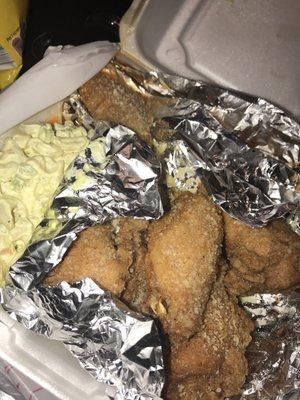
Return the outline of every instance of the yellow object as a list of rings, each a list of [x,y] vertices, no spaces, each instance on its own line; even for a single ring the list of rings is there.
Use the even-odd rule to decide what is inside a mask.
[[[29,244],[35,228],[39,225],[48,209],[67,169],[77,156],[87,145],[89,141],[87,131],[82,127],[77,127],[71,122],[66,122],[65,125],[56,124],[52,125],[48,124],[42,125],[37,124],[20,126],[12,137],[6,139],[0,153],[0,286],[4,284],[7,270],[23,253]]]
[[[22,66],[22,54],[26,15],[28,6],[28,0],[0,0],[0,20],[1,18],[0,27],[0,91],[15,80]]]

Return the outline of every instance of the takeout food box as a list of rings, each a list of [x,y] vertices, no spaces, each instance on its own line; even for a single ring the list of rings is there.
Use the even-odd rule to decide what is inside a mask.
[[[168,0],[151,2],[143,0],[136,0],[121,22],[120,29],[121,42],[125,56],[133,63],[139,64],[147,68],[159,69],[192,78],[199,78],[268,98],[297,114],[299,107],[299,94],[293,92],[292,82],[283,79],[285,90],[280,90],[282,81],[279,76],[289,76],[292,80],[297,75],[287,71],[279,71],[270,78],[271,70],[266,62],[253,69],[253,65],[248,68],[257,74],[245,79],[245,68],[241,68],[241,63],[235,63],[239,53],[240,62],[245,66],[253,60],[256,49],[249,50],[245,45],[246,25],[238,22],[238,16],[248,12],[249,3],[233,2],[205,2],[197,0],[188,0],[184,2]],[[33,400],[40,399],[82,399],[85,395],[90,399],[108,399],[103,385],[97,382],[84,371],[76,360],[61,343],[48,340],[25,329],[1,311],[0,318],[0,335],[1,339],[0,358],[3,373],[24,397]],[[70,56],[73,61],[70,66],[70,58],[61,58],[61,52],[54,50],[50,55],[50,63],[37,65],[30,72],[30,79],[22,78],[5,93],[8,118],[2,121],[0,116],[0,128],[2,132],[30,117],[27,122],[54,121],[59,117],[60,101],[92,76],[107,63],[117,49],[107,47],[103,54],[97,47],[92,46],[87,50],[73,49],[77,54]],[[211,32],[206,27],[218,27],[219,31],[226,28],[227,22],[232,22],[241,35],[237,35],[239,42],[236,47],[224,49],[224,43],[219,45],[224,51],[220,53],[218,42],[222,35],[210,36]],[[261,13],[259,3],[255,2],[257,9],[256,13],[249,15],[249,30],[253,20]],[[293,15],[292,4],[285,4],[285,8]],[[259,78],[263,75],[268,77],[262,86]],[[28,93],[34,89],[35,84],[35,91],[28,102]],[[229,44],[231,38],[224,36],[225,43]],[[0,141],[14,130],[1,135]],[[265,83],[271,81],[275,83],[269,86]],[[242,60],[241,49],[246,55]],[[218,17],[223,21],[220,28]],[[202,37],[201,44],[195,39]],[[287,67],[286,63],[282,63],[280,67]],[[284,93],[288,94],[289,98],[284,98]],[[262,52],[265,45],[261,42]],[[104,54],[103,61],[98,59]],[[281,38],[286,44],[287,38]],[[213,61],[208,55],[213,54]],[[279,10],[274,6],[274,12]],[[36,112],[47,107],[42,112]]]

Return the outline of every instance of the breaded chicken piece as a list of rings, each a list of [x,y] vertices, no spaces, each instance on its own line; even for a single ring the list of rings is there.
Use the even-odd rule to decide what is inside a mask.
[[[224,214],[225,228],[225,236],[226,252],[231,267],[225,279],[228,290],[235,294],[240,295],[271,292],[278,292],[285,290],[294,288],[300,285],[300,237],[295,233],[282,221],[276,221],[272,222],[266,227],[254,229]]]
[[[105,224],[88,228],[80,233],[76,241],[62,261],[44,281],[45,284],[54,285],[63,281],[74,282],[87,277],[92,279],[104,289],[110,291],[116,295],[120,295],[124,288],[127,275],[128,262],[119,256],[114,244],[113,235],[113,229],[111,225]]]
[[[222,217],[217,209],[205,195],[182,194],[175,202],[172,210],[160,220],[153,222],[149,228],[147,262],[149,285],[151,289],[148,302],[150,307],[159,318],[162,323],[164,330],[169,336],[171,340],[187,339],[197,332],[201,318],[206,306],[217,272],[217,265],[220,253],[223,235],[223,224]]]
[[[136,311],[159,317],[166,340],[164,348],[167,373],[167,383],[163,398],[169,400],[210,400],[221,399],[239,393],[247,373],[247,363],[244,355],[246,347],[251,339],[250,333],[253,327],[251,322],[242,309],[239,308],[235,297],[228,295],[223,283],[223,272],[226,268],[219,258],[223,235],[222,216],[204,193],[194,195],[189,193],[177,196],[171,210],[159,221],[150,222],[126,218],[107,224],[86,229],[81,234],[62,262],[46,280],[47,284],[56,284],[64,280],[72,282],[87,276],[91,277],[102,287],[113,292]]]
[[[173,346],[170,357],[171,380],[166,393],[166,399],[179,399],[190,400],[222,398],[238,394],[245,381],[248,370],[245,355],[245,350],[251,340],[250,333],[254,328],[250,319],[242,309],[238,306],[236,298],[228,295],[223,284],[222,276],[216,283],[206,309],[203,322],[199,327],[199,332],[191,339]]]
[[[79,93],[83,102],[92,116],[96,119],[103,120],[124,125],[139,134],[141,138],[149,142],[151,138],[150,133],[150,127],[153,121],[153,115],[151,110],[143,96],[124,84],[123,80],[117,75],[112,64],[110,64],[87,82],[79,89]]]
[[[79,92],[82,101],[91,115],[96,119],[101,120],[105,120],[114,123],[121,124],[131,129],[139,135],[145,142],[151,143],[152,138],[159,140],[165,140],[174,135],[175,131],[169,128],[168,123],[159,119],[164,115],[163,109],[168,108],[169,99],[157,96],[143,95],[128,85],[124,81],[118,74],[113,63],[109,64],[80,88]]]
[[[121,299],[132,309],[137,310],[140,312],[148,312],[146,301],[148,292],[147,279],[145,260],[147,249],[146,239],[147,229],[149,225],[148,221],[129,218],[125,218],[118,221],[119,230],[115,240],[117,246],[120,259],[128,265],[128,269],[126,281],[126,289],[123,294]]]
[[[77,281],[85,277],[89,277],[93,279],[103,288],[112,292],[120,297],[128,280],[127,292],[130,296],[130,305],[133,309],[135,302],[139,306],[138,297],[141,297],[141,293],[147,293],[140,289],[146,281],[145,276],[145,265],[144,260],[146,249],[143,237],[147,229],[149,222],[145,220],[139,220],[131,218],[123,218],[103,225],[91,227],[80,233],[78,238],[63,260],[43,282],[50,285],[57,284],[64,280],[70,282]],[[141,304],[146,302],[144,298]]]

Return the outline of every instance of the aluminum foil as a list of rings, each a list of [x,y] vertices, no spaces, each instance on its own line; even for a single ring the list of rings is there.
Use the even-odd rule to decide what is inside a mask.
[[[115,400],[158,400],[163,385],[164,379],[162,352],[158,330],[153,320],[130,311],[127,307],[109,293],[100,289],[91,279],[87,278],[79,282],[71,285],[64,282],[54,288],[39,286],[27,292],[9,285],[2,293],[2,302],[6,311],[14,318],[23,324],[26,328],[55,340],[63,341],[67,347],[75,356],[83,367],[98,380],[105,383],[116,387]]]
[[[300,201],[300,195],[295,188],[299,184],[300,150],[300,125],[282,110],[264,100],[242,95],[199,82],[159,73],[143,73],[121,64],[116,64],[115,68],[126,84],[145,95],[158,95],[161,100],[157,102],[161,109],[158,113],[159,117],[163,117],[192,150],[197,159],[196,164],[191,160],[203,182],[217,204],[234,217],[254,227],[264,226],[271,219],[285,216],[294,230],[299,230],[297,218]]]
[[[177,134],[171,142],[167,143],[164,159],[168,185],[183,190],[193,190],[197,176],[201,179],[217,204],[234,217],[254,227],[259,227],[267,224],[269,220],[284,216],[294,231],[300,234],[299,181],[300,153],[300,125],[284,112],[266,101],[221,89],[203,83],[159,73],[144,73],[117,62],[115,68],[117,73],[130,87],[146,96],[159,96],[157,117],[165,119]],[[271,400],[299,400],[300,394],[300,293],[296,292],[289,295],[258,295],[242,299],[242,305],[254,319],[257,328],[247,354],[249,361],[250,373],[242,395],[235,398],[242,400],[250,399]]]
[[[81,103],[78,94],[73,94],[65,106],[64,115],[96,133],[89,149],[77,159],[55,199],[51,212],[35,233],[35,239],[24,255],[11,269],[10,275],[15,285],[6,287],[1,293],[4,309],[30,329],[65,342],[81,363],[95,378],[117,386],[117,392],[110,397],[116,399],[151,399],[159,396],[163,382],[163,366],[161,350],[156,329],[152,321],[123,309],[123,305],[88,279],[73,285],[64,283],[54,288],[42,288],[38,283],[61,259],[80,231],[86,227],[117,216],[131,216],[145,218],[157,218],[163,214],[157,185],[160,170],[158,161],[150,149],[129,130],[121,126],[108,127],[106,123],[93,121]],[[126,85],[143,94],[154,110],[157,118],[164,118],[177,133],[166,157],[165,165],[168,175],[173,177],[176,187],[186,189],[194,177],[201,177],[216,203],[233,216],[253,226],[263,226],[271,219],[284,216],[297,231],[299,196],[295,189],[299,181],[299,125],[285,113],[262,99],[251,98],[198,82],[162,74],[141,72],[116,62],[115,69]],[[292,399],[298,387],[299,360],[297,347],[299,342],[298,293],[293,304],[290,297],[265,295],[244,301],[243,307],[256,316],[257,329],[253,343],[253,355],[249,354],[252,369],[242,397],[274,400]],[[100,160],[93,157],[93,143],[103,144],[105,140],[104,158]],[[269,342],[275,343],[272,352],[266,347]],[[139,328],[134,336],[129,326]],[[280,337],[280,332],[287,326],[286,334]],[[264,350],[256,350],[254,346],[261,346]]]
[[[242,304],[244,308],[251,316],[254,320],[257,329],[253,332],[253,340],[247,350],[247,356],[250,372],[240,400],[252,400],[256,399],[267,400],[271,399],[278,400],[295,400],[300,398],[300,292],[295,292],[288,295],[276,294],[278,295],[267,294],[257,295],[246,297],[242,299]]]
[[[44,278],[62,259],[67,250],[76,238],[78,233],[90,225],[104,222],[111,218],[132,216],[136,218],[153,219],[159,218],[163,212],[158,186],[158,180],[160,173],[160,163],[150,148],[129,129],[119,125],[108,128],[106,124],[102,124],[101,136],[99,129],[84,152],[77,157],[72,168],[67,172],[62,186],[56,195],[49,214],[52,218],[46,218],[37,229],[33,237],[39,239],[33,241],[22,256],[10,269],[9,274],[13,283],[17,286],[25,290],[32,288]]]
[[[65,253],[82,230],[94,224],[100,224],[112,218],[129,216],[146,219],[157,219],[162,215],[163,211],[158,185],[161,170],[160,163],[151,149],[129,129],[120,125],[112,126],[100,122],[87,126],[93,136],[88,146],[75,160],[73,166],[69,169],[46,217],[34,233],[32,242],[23,255],[10,269],[9,275],[13,284],[5,287],[1,292],[3,307],[9,314],[29,329],[53,339],[63,341],[87,371],[98,380],[116,387],[113,399],[143,400],[158,399],[164,382],[162,353],[158,333],[153,320],[130,312],[123,304],[101,289],[89,278],[72,285],[65,283],[52,288],[45,288],[38,285],[43,279],[62,259]],[[85,127],[91,121],[85,112]],[[83,114],[76,111],[76,118],[82,118]]]

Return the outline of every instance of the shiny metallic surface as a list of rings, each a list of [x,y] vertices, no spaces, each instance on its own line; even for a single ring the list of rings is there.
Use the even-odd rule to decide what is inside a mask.
[[[52,219],[46,219],[39,228],[39,240],[32,243],[24,255],[10,270],[10,276],[15,286],[10,285],[0,291],[0,300],[8,313],[29,329],[65,343],[84,367],[97,379],[117,387],[117,391],[109,397],[116,400],[145,400],[159,398],[164,381],[162,353],[158,333],[152,320],[132,312],[89,279],[71,285],[65,282],[53,288],[46,288],[39,285],[44,276],[59,262],[80,231],[88,226],[121,216],[151,219],[159,218],[163,213],[158,187],[160,164],[151,149],[127,128],[120,126],[109,126],[106,122],[93,120],[81,102],[78,94],[74,93],[64,105],[64,116],[94,132],[90,145],[76,160],[73,167],[69,170],[52,206],[55,228],[46,238],[41,235]],[[255,99],[188,79],[155,73],[141,72],[115,61],[115,69],[126,85],[148,97],[157,96],[156,118],[164,118],[177,133],[168,146],[165,162],[166,173],[173,178],[176,188],[189,190],[193,178],[200,177],[217,204],[234,217],[254,227],[264,226],[271,219],[284,216],[295,231],[299,230],[299,194],[296,187],[299,183],[300,126],[281,110],[261,99]],[[257,328],[248,351],[250,374],[241,399],[280,400],[295,399],[300,385],[299,335],[300,295],[296,292],[289,295],[258,295],[240,300],[243,306],[254,318]],[[93,147],[95,143],[105,150],[101,162],[94,157]]]
[[[280,400],[296,399],[300,397],[300,291],[288,295],[276,294],[277,295],[268,294],[256,295],[242,298],[241,302],[245,310],[250,314],[254,321],[257,329],[253,332],[253,340],[247,350],[247,356],[249,363],[250,373],[243,391],[243,395],[239,398],[242,400],[258,399],[269,400],[273,399]]]
[[[91,279],[87,278],[79,282],[71,285],[65,282],[55,287],[50,288],[39,286],[27,292],[12,286],[7,286],[2,293],[3,308],[14,318],[23,324],[26,328],[55,340],[63,341],[85,369],[96,379],[109,385],[114,385],[117,390],[115,399],[144,400],[158,399],[164,382],[164,372],[161,346],[158,330],[153,320],[131,311],[117,299],[97,286]]]
[[[32,243],[27,249],[24,254],[10,269],[9,275],[15,285],[26,290],[32,288],[44,278],[62,259],[65,253],[76,238],[78,233],[90,225],[102,223],[112,218],[132,216],[136,218],[157,219],[163,214],[163,210],[160,195],[158,189],[158,180],[160,173],[160,163],[150,148],[143,142],[128,128],[121,126],[106,128],[105,136],[93,138],[83,154],[79,155],[66,175],[62,185],[52,204],[52,210],[55,216],[53,220],[45,219],[37,229],[43,233],[43,227],[57,221],[61,223],[55,231],[46,237]],[[95,145],[104,151],[100,160],[94,160],[98,155],[93,154]]]
[[[33,243],[29,246],[24,254],[11,268],[9,274],[14,286],[5,286],[0,295],[0,301],[7,312],[29,329],[55,340],[62,340],[83,366],[93,376],[102,382],[116,387],[115,399],[142,400],[158,399],[164,382],[163,359],[159,335],[153,320],[130,312],[123,304],[101,289],[90,278],[73,285],[65,283],[53,288],[46,288],[37,286],[49,272],[60,262],[80,231],[94,224],[100,224],[112,218],[131,216],[135,218],[157,219],[164,213],[158,188],[158,181],[161,171],[160,163],[148,145],[142,141],[129,129],[123,126],[110,126],[106,123],[94,122],[77,102],[74,120],[83,120],[93,136],[85,151],[78,156],[73,165],[67,172],[63,182],[53,202],[49,215],[36,230]]]
[[[272,219],[284,216],[289,218],[290,224],[296,232],[300,228],[295,219],[300,202],[300,194],[295,190],[300,181],[299,175],[300,161],[300,125],[283,111],[264,100],[221,89],[201,82],[154,72],[144,73],[117,62],[116,69],[118,73],[129,86],[145,95],[150,94],[166,100],[159,117],[163,117],[191,149],[196,157],[196,171],[215,201],[222,209],[241,221],[254,227],[262,226]]]
[[[286,215],[296,209],[297,197],[295,188],[299,177],[297,173],[287,166],[276,159],[242,143],[233,135],[228,133],[212,118],[206,110],[200,109],[187,117],[173,117],[167,119],[170,124],[193,150],[204,165],[196,170],[206,187],[213,197],[215,203],[234,217],[254,227],[264,226],[271,219]]]

